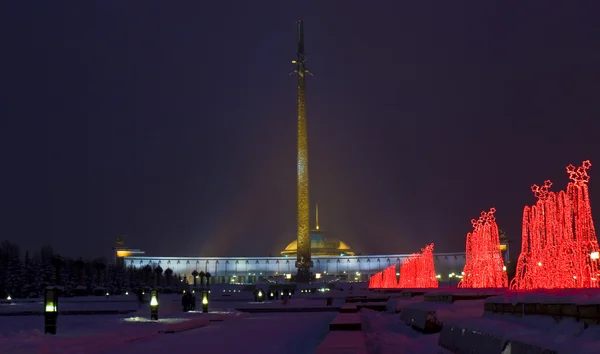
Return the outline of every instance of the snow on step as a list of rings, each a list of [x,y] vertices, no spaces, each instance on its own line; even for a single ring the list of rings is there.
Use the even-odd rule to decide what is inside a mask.
[[[188,330],[199,328],[204,326],[209,323],[209,318],[193,318],[195,319],[185,320],[180,322],[172,323],[165,324],[162,330],[159,331],[159,333],[175,333]]]
[[[367,354],[367,350],[364,336],[363,336],[362,332],[332,331],[326,337],[320,344],[315,353],[318,354]]]
[[[334,319],[329,326],[330,331],[337,331],[341,330],[352,331],[360,331],[362,327],[360,318],[358,313],[339,313]]]
[[[386,303],[380,302],[371,303],[367,302],[367,303],[356,304],[358,310],[363,309],[368,309],[376,311],[386,311],[387,309],[387,301]]]
[[[361,296],[359,297],[347,297],[345,301],[347,303],[357,303],[376,302],[386,302],[389,300],[390,296],[380,297],[371,297]]]
[[[411,304],[423,302],[423,296],[417,296],[413,297],[390,298],[387,303],[387,312],[392,313],[399,313],[406,307]]]
[[[449,320],[445,322],[438,341],[439,345],[455,353],[487,353],[492,354],[496,353],[527,354],[558,354],[567,353],[587,354],[598,353],[600,342],[593,340],[588,340],[568,335],[563,335],[559,333],[550,333],[546,330],[534,328],[517,323],[483,317],[479,318],[466,318]]]
[[[408,325],[427,333],[438,332],[440,331],[445,320],[455,318],[468,318],[481,317],[483,314],[483,300],[472,300],[468,301],[459,301],[452,303],[445,303],[429,302],[413,303],[406,306],[402,311],[399,318]]]
[[[434,291],[424,294],[425,301],[442,302],[446,302],[451,303],[460,300],[475,300],[484,299],[503,294],[505,291],[505,289],[459,289],[461,290],[443,291]]]
[[[348,304],[346,304],[340,307],[340,313],[354,313],[358,312],[358,309],[356,305]]]

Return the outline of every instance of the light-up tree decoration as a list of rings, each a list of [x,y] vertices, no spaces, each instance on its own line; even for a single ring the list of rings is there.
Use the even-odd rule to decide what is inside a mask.
[[[549,191],[552,183],[546,180],[542,186],[532,185],[532,191],[538,199],[535,205],[524,207],[522,230],[522,247],[518,262],[516,275],[511,284],[511,289],[562,288],[594,288],[599,286],[600,273],[598,269],[599,248],[593,222],[588,190],[589,176],[586,171],[591,167],[590,161],[585,161],[578,169],[572,165],[566,166],[570,181],[566,191],[553,192]]]
[[[390,266],[383,271],[383,280],[382,287],[385,288],[397,288],[398,284],[396,276],[396,266],[395,264]]]
[[[369,284],[369,288],[373,289],[377,289],[382,287],[383,279],[383,272],[380,271],[370,277]]]
[[[400,278],[398,287],[403,288],[438,288],[438,281],[436,277],[433,258],[433,252],[434,244],[430,244],[423,249],[421,254],[414,254],[404,260],[400,268]]]
[[[505,267],[500,248],[500,241],[499,232],[495,216],[496,209],[492,208],[487,212],[481,212],[480,218],[471,220],[473,231],[466,236],[466,262],[463,271],[463,277],[458,286],[464,288],[499,288],[508,286],[508,280]]]

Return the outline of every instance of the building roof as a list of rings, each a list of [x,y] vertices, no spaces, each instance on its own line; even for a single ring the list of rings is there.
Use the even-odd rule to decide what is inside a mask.
[[[330,238],[326,237],[317,230],[313,230],[311,233],[311,254],[314,256],[336,256],[343,255],[352,256],[355,254],[347,243],[335,238]],[[281,253],[283,256],[296,256],[297,252],[297,240],[293,240]]]

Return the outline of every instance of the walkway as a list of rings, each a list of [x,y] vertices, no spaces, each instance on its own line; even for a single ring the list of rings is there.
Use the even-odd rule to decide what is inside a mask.
[[[179,333],[158,336],[144,341],[127,343],[117,350],[111,350],[110,354],[153,353],[166,353],[171,354],[184,348],[188,351],[194,352],[194,349],[223,354],[251,353],[272,354],[307,354],[314,353],[319,344],[325,337],[329,331],[328,326],[337,313],[279,313],[277,314],[253,314],[245,318],[227,320],[223,322],[214,322],[203,328]]]

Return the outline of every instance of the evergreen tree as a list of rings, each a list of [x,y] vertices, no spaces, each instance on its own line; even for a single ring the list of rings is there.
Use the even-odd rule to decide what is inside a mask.
[[[38,265],[38,275],[39,275],[37,283],[38,287],[38,293],[43,294],[45,288],[54,284],[54,280],[55,272],[51,264],[47,263],[43,263]]]
[[[28,252],[26,252],[24,260],[22,277],[24,282],[23,287],[23,292],[22,297],[38,297],[38,288],[36,282],[35,265],[31,259]]]
[[[12,268],[14,268],[15,254],[18,260],[19,250],[17,246],[7,241],[3,241],[0,247],[0,297],[6,297],[11,289],[8,288],[12,286],[11,284],[14,283],[13,279],[10,274]]]
[[[63,259],[63,266],[60,272],[60,277],[65,294],[71,294],[77,285],[77,276],[73,260],[69,259]]]
[[[143,268],[144,276],[144,286],[151,286],[151,279],[152,267],[148,264]]]
[[[113,293],[114,293],[118,292],[118,288],[119,288],[117,280],[116,270],[116,266],[111,265],[107,267],[106,275],[104,285],[108,292]]]
[[[84,281],[89,293],[95,286],[96,282],[95,276],[96,278],[96,273],[93,267],[93,261],[89,261],[85,262],[84,269],[85,277]]]
[[[78,260],[73,263],[74,268],[76,277],[76,286],[84,286],[85,284],[85,265],[84,261],[80,258]]]
[[[55,255],[51,260],[51,264],[54,270],[54,285],[59,286],[63,285],[63,280],[61,276],[65,263],[64,259],[58,255]]]
[[[129,291],[130,287],[129,281],[129,277],[125,268],[118,268],[116,274],[116,287],[117,285],[116,293],[121,294],[119,293],[124,293],[125,291]]]
[[[22,276],[23,271],[22,266],[18,252],[14,252],[11,256],[8,267],[6,280],[6,290],[8,294],[12,297],[21,297],[24,283]]]
[[[93,262],[93,271],[94,275],[92,285],[92,293],[95,295],[105,295],[105,287],[104,287],[106,279],[106,264],[102,259],[98,259]]]

